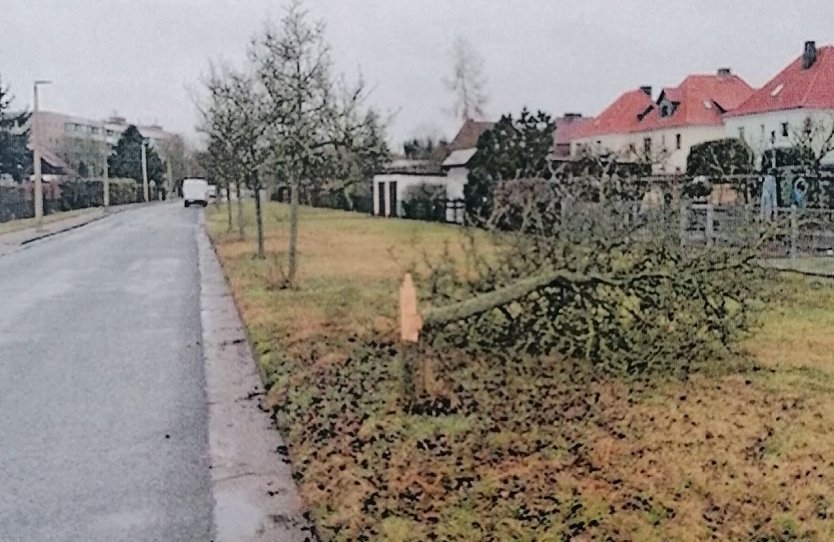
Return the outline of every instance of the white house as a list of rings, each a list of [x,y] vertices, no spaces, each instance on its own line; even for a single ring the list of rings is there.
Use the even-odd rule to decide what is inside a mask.
[[[490,122],[466,120],[457,134],[448,147],[449,153],[438,169],[429,162],[421,160],[397,160],[388,165],[382,173],[375,175],[373,180],[374,216],[403,216],[403,202],[407,199],[410,188],[424,184],[442,187],[447,200],[463,200],[464,190],[468,177],[469,165],[475,154],[479,137],[494,125]],[[447,221],[462,221],[462,214],[449,207],[446,214]]]
[[[768,149],[793,146],[796,134],[803,129],[807,118],[830,130],[834,119],[834,46],[816,47],[815,42],[810,41],[805,43],[804,52],[736,109],[728,113],[724,119],[726,137],[737,137],[743,139],[753,150],[759,160]]]
[[[626,156],[651,158],[655,163],[655,173],[684,173],[690,149],[695,145],[725,137],[723,115],[737,108],[753,94],[753,89],[742,79],[726,68],[721,68],[714,74],[689,75],[676,87],[663,88],[656,100],[652,99],[651,86],[625,93],[592,121],[583,125],[570,146],[574,155],[584,148],[599,152],[611,152]]]
[[[457,188],[450,178],[443,174],[436,165],[424,160],[395,160],[385,168],[382,173],[374,175],[373,186],[374,216],[399,217],[403,216],[403,202],[407,199],[409,188],[425,184],[437,186],[445,188],[447,198],[451,198],[450,194],[456,194]],[[461,185],[460,190],[461,196],[463,189]]]

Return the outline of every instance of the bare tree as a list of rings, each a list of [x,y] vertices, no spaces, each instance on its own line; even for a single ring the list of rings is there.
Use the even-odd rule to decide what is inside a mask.
[[[262,207],[260,193],[262,186],[262,170],[272,155],[264,132],[270,127],[263,119],[265,101],[253,77],[227,68],[222,70],[213,70],[205,82],[209,95],[208,104],[202,108],[203,118],[202,130],[216,140],[213,150],[229,163],[223,167],[227,179],[234,178],[237,185],[238,200],[241,200],[240,180],[255,191],[258,258],[265,256]],[[239,207],[239,224],[243,235],[242,212]]]
[[[468,41],[460,36],[455,42],[452,49],[453,67],[451,78],[444,79],[445,85],[454,96],[454,103],[452,110],[454,117],[466,120],[484,117],[484,108],[488,100],[485,90],[486,82],[483,57],[474,49]]]
[[[287,286],[295,286],[297,267],[298,212],[300,192],[305,187],[319,185],[344,163],[339,159],[347,153],[362,157],[384,145],[377,116],[365,108],[366,90],[362,78],[354,85],[349,85],[342,79],[334,80],[329,46],[324,38],[324,24],[320,21],[310,21],[301,1],[295,0],[289,7],[278,28],[268,27],[252,42],[249,53],[256,75],[256,82],[264,97],[261,121],[266,128],[265,135],[272,153],[269,162],[270,168],[285,180],[290,189],[291,203]]]
[[[801,126],[797,129],[792,130],[790,139],[793,145],[799,153],[799,157],[803,165],[815,174],[819,173],[823,161],[830,153],[834,152],[834,116],[829,115],[813,118],[809,115],[804,120]]]

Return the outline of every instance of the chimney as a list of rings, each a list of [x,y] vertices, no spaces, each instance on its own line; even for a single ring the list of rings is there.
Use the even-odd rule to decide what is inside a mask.
[[[641,85],[640,90],[646,94],[650,97],[652,96],[652,86],[642,86]]]
[[[717,70],[717,72],[718,76],[725,77],[729,77],[731,74],[731,68],[727,67],[722,67]]]
[[[815,41],[806,41],[805,44],[802,65],[804,70],[811,68],[815,62],[817,58],[817,51]]]
[[[582,114],[580,113],[565,113],[563,117],[564,121],[570,122],[574,121],[574,120],[582,118]]]

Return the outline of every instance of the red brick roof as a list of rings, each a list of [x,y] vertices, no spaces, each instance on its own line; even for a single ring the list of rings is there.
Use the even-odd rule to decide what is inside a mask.
[[[553,135],[553,141],[554,145],[563,144],[567,144],[575,138],[592,119],[587,117],[561,117],[555,120],[555,127]]]
[[[583,137],[589,137],[600,134],[623,133],[631,131],[639,122],[638,116],[653,105],[652,97],[639,88],[622,94],[598,116],[586,123],[574,134],[574,138]]]
[[[817,49],[817,59],[809,69],[802,69],[803,57],[800,56],[727,116],[737,116],[781,110],[803,108],[834,109],[834,46],[826,46]]]
[[[736,108],[753,94],[754,90],[742,79],[736,75],[690,75],[677,87],[664,89],[652,110],[638,123],[631,128],[631,132],[645,131],[676,127],[722,124],[722,114]],[[660,105],[666,100],[675,104],[675,109],[671,115],[662,118]]]
[[[467,119],[464,123],[456,135],[447,148],[450,153],[453,151],[472,148],[476,147],[479,137],[488,130],[493,127],[494,123],[486,121],[478,121]]]

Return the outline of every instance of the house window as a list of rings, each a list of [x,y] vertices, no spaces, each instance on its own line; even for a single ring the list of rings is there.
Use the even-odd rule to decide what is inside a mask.
[[[782,136],[784,137],[788,137],[789,133],[789,123],[785,122],[783,123],[782,124]]]
[[[679,150],[681,149],[682,145],[682,137],[680,133],[676,134],[676,149]]]
[[[739,127],[738,129],[739,137],[742,141],[745,140],[745,131],[744,127]]]
[[[776,133],[775,131],[771,131],[770,137],[771,143],[775,143],[776,139]]]
[[[635,144],[631,143],[628,147],[630,153],[632,154],[636,154],[636,148]]]
[[[647,155],[651,153],[652,143],[652,139],[649,137],[645,138],[644,137],[643,143],[644,147],[644,151]]]

